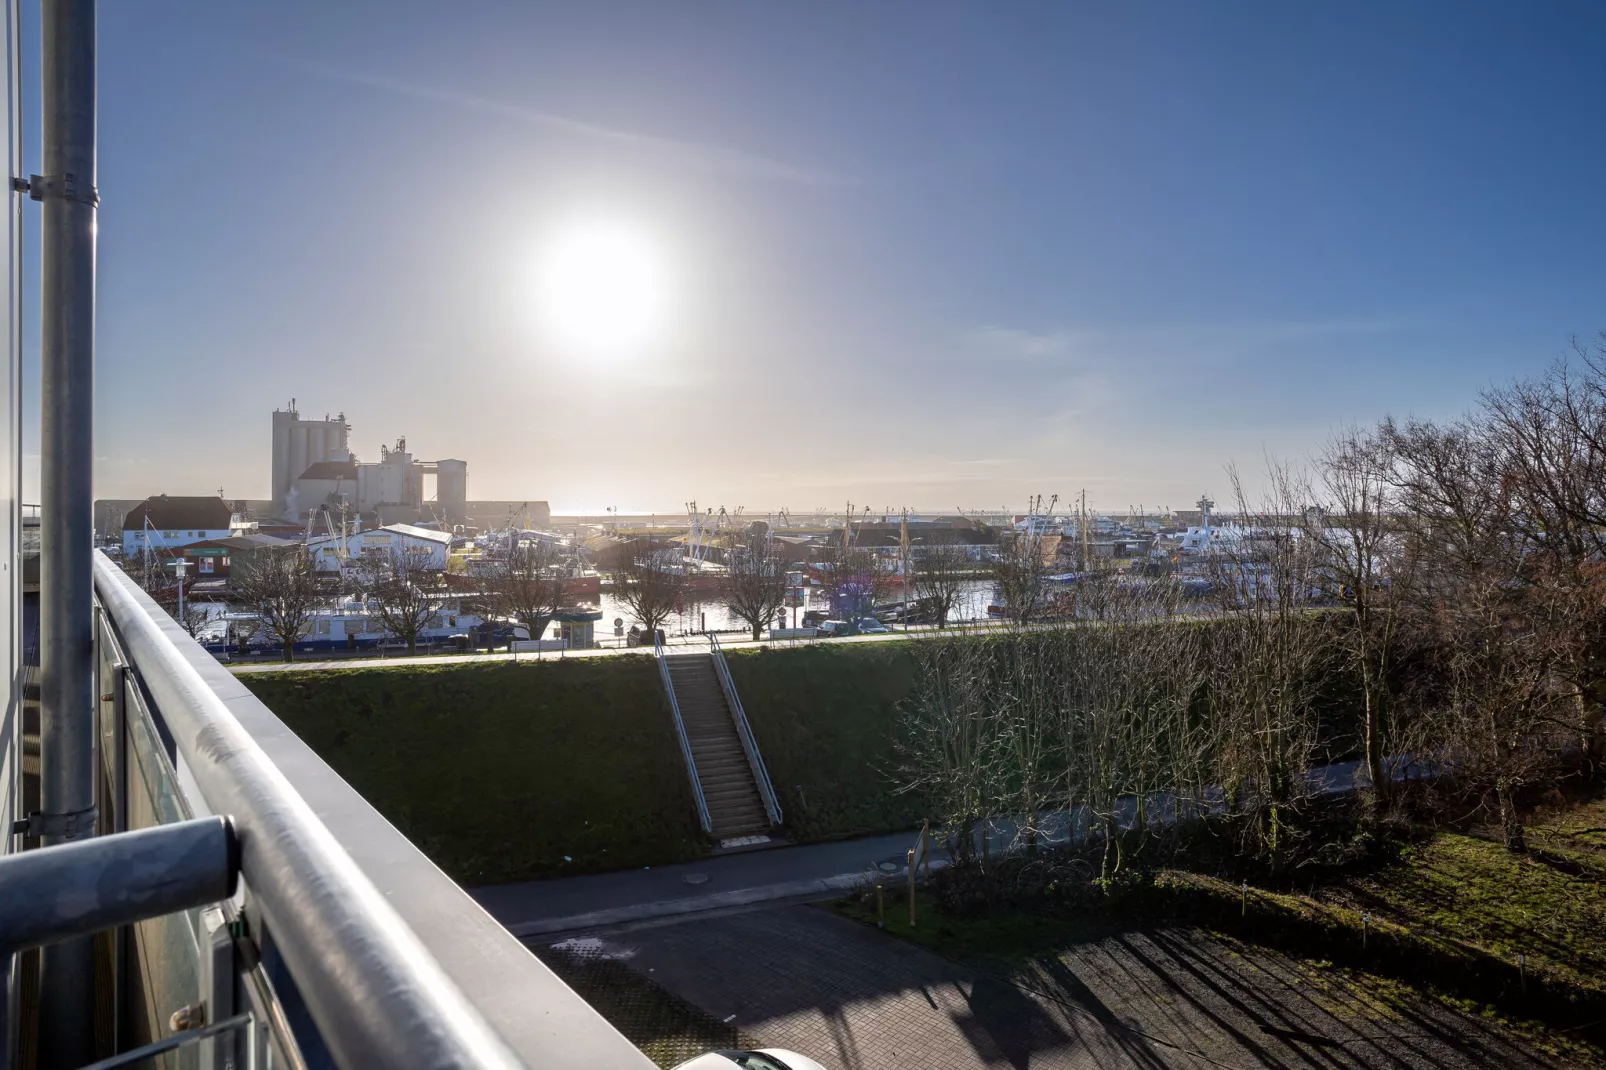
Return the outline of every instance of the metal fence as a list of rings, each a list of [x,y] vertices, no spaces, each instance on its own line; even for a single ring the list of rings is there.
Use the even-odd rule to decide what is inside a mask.
[[[257,739],[284,726],[239,686],[227,696],[229,676],[108,559],[95,554],[97,692],[100,698],[101,832],[108,833],[165,825],[209,814],[230,817],[238,834],[240,887],[233,899],[136,923],[113,933],[119,1058],[104,1064],[176,1067],[384,1067],[649,1066],[644,1058],[359,799],[322,762],[306,762],[298,741],[272,736],[280,758],[296,757],[295,785]],[[364,829],[365,847],[359,849],[325,822],[332,815]],[[383,863],[383,892],[363,869]],[[316,812],[302,792],[308,790],[331,810]],[[456,958],[450,973],[437,958],[445,947]],[[235,714],[250,713],[252,731]]]

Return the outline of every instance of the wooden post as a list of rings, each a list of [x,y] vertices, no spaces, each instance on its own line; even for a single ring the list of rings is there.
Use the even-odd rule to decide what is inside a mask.
[[[916,926],[915,879],[916,866],[914,849],[910,848],[906,854],[906,858],[908,878],[908,893],[909,923],[912,930]]]

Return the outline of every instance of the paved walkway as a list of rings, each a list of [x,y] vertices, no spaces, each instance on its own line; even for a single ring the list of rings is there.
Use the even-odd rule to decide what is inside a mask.
[[[468,891],[488,912],[518,937],[590,929],[653,918],[736,907],[784,899],[831,898],[878,873],[891,882],[905,873],[906,851],[915,843],[915,832],[900,833],[829,843],[727,854],[696,862],[618,872],[481,887]],[[938,848],[933,856],[940,861],[945,857]]]
[[[652,654],[651,647],[607,647],[587,650],[534,653],[483,653],[379,657],[369,654],[352,655],[318,661],[245,661],[229,664],[232,671],[243,674],[270,672],[368,668],[390,666],[466,664],[605,657],[626,654]],[[949,637],[961,634],[1010,630],[1012,626],[1003,620],[955,622],[943,630],[931,625],[897,626],[885,633],[832,638],[761,640],[755,643],[745,632],[719,633],[722,648],[729,650],[762,646],[780,649],[821,643],[852,644]],[[707,640],[701,635],[669,636],[665,647],[672,650],[684,647],[707,649]],[[1028,625],[1024,631],[1049,631],[1066,626],[1062,621]],[[1214,611],[1196,610],[1182,614],[1192,619],[1218,615]]]
[[[815,907],[790,907],[691,920],[556,945],[565,953],[625,964],[760,1045],[797,1049],[834,1070],[941,1070],[1099,1068],[1344,1067],[1555,1067],[1487,1022],[1432,1004],[1382,1001],[1325,969],[1187,930],[1119,934],[1047,957],[1019,975],[962,965]],[[629,1036],[633,1023],[618,1023]]]
[[[586,650],[533,653],[486,653],[379,657],[365,654],[323,660],[271,661],[246,661],[229,664],[234,672],[243,674],[267,672],[349,669],[395,666],[548,661],[572,658],[591,658],[633,654],[653,654],[652,647],[610,647]],[[762,640],[755,644],[745,633],[720,633],[720,645],[727,650],[764,646],[778,649],[822,643],[868,643],[947,636],[970,632],[1001,630],[1007,626],[1001,622],[972,622],[940,630],[928,625],[916,625],[906,632],[900,627],[885,633],[834,638]],[[665,648],[673,653],[683,647],[708,650],[707,640],[700,635],[669,637]]]
[[[828,899],[870,878],[896,884],[906,875],[906,854],[919,836],[914,830],[828,843],[745,851],[693,862],[634,870],[479,887],[468,891],[486,910],[517,936],[593,929],[652,918],[747,906],[781,899]],[[1355,790],[1359,762],[1344,762],[1312,769],[1307,775],[1318,793],[1342,793]],[[1063,811],[1044,815],[1038,830],[1042,844],[1061,844],[1071,841],[1071,817]],[[997,820],[989,831],[992,851],[1003,852],[1013,843],[1018,830],[1011,821]],[[1157,795],[1148,804],[1150,820],[1169,821],[1172,816],[1169,796]],[[932,865],[945,865],[949,859],[938,832],[931,839]],[[1125,826],[1135,820],[1135,803],[1126,799],[1120,817]],[[1086,833],[1086,811],[1078,810],[1077,833]]]

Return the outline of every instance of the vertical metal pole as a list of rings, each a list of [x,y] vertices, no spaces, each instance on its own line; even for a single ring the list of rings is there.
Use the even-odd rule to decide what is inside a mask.
[[[0,428],[5,428],[10,471],[0,477],[0,487],[8,480],[14,495],[12,509],[0,514],[8,528],[5,541],[9,560],[0,564],[13,571],[5,606],[9,649],[0,655],[13,673],[19,671],[21,663],[21,514],[25,511],[14,505],[22,499],[21,458],[22,353],[21,348],[21,262],[23,207],[15,186],[22,174],[21,157],[20,5],[17,0],[6,0],[4,11],[5,86],[4,143],[8,192],[5,209],[10,215],[0,229],[7,237],[0,269],[5,281],[3,300],[8,322],[3,343],[8,381],[0,395],[7,398],[7,410],[0,418]],[[0,1070],[8,1070],[14,1059],[19,996],[16,955],[0,953]],[[0,740],[0,747],[8,747],[13,756],[11,805],[0,810],[15,818],[21,801],[22,717],[18,713],[9,739]],[[10,828],[0,829],[0,850],[9,853],[20,849],[22,840]]]
[[[112,828],[115,833],[129,831],[128,801],[127,696],[129,668],[120,662],[111,663],[109,688],[111,693],[110,714],[113,720],[112,771],[111,779],[113,816]],[[131,927],[122,925],[113,937],[113,1049],[121,1051],[124,1043],[126,994],[129,990],[127,972]],[[103,619],[96,627],[106,630],[97,633],[97,641],[105,642],[110,622]],[[108,715],[103,704],[102,716]]]
[[[30,179],[30,195],[41,202],[41,394],[42,398],[41,563],[41,790],[43,819],[59,831],[45,839],[46,846],[92,834],[95,796],[95,708],[92,621],[92,451],[96,206],[96,141],[95,0],[41,0],[43,175]],[[41,961],[40,1068],[78,1067],[94,1059],[94,958],[92,936],[45,947]]]

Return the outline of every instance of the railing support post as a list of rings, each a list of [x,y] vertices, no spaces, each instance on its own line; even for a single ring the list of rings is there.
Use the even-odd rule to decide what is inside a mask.
[[[93,835],[95,796],[96,706],[92,606],[92,457],[96,208],[96,0],[42,0],[42,158],[45,174],[29,179],[29,196],[42,202],[41,225],[41,825],[47,846]],[[85,936],[44,948],[41,961],[40,1067],[79,1067],[94,1058],[94,938]]]

